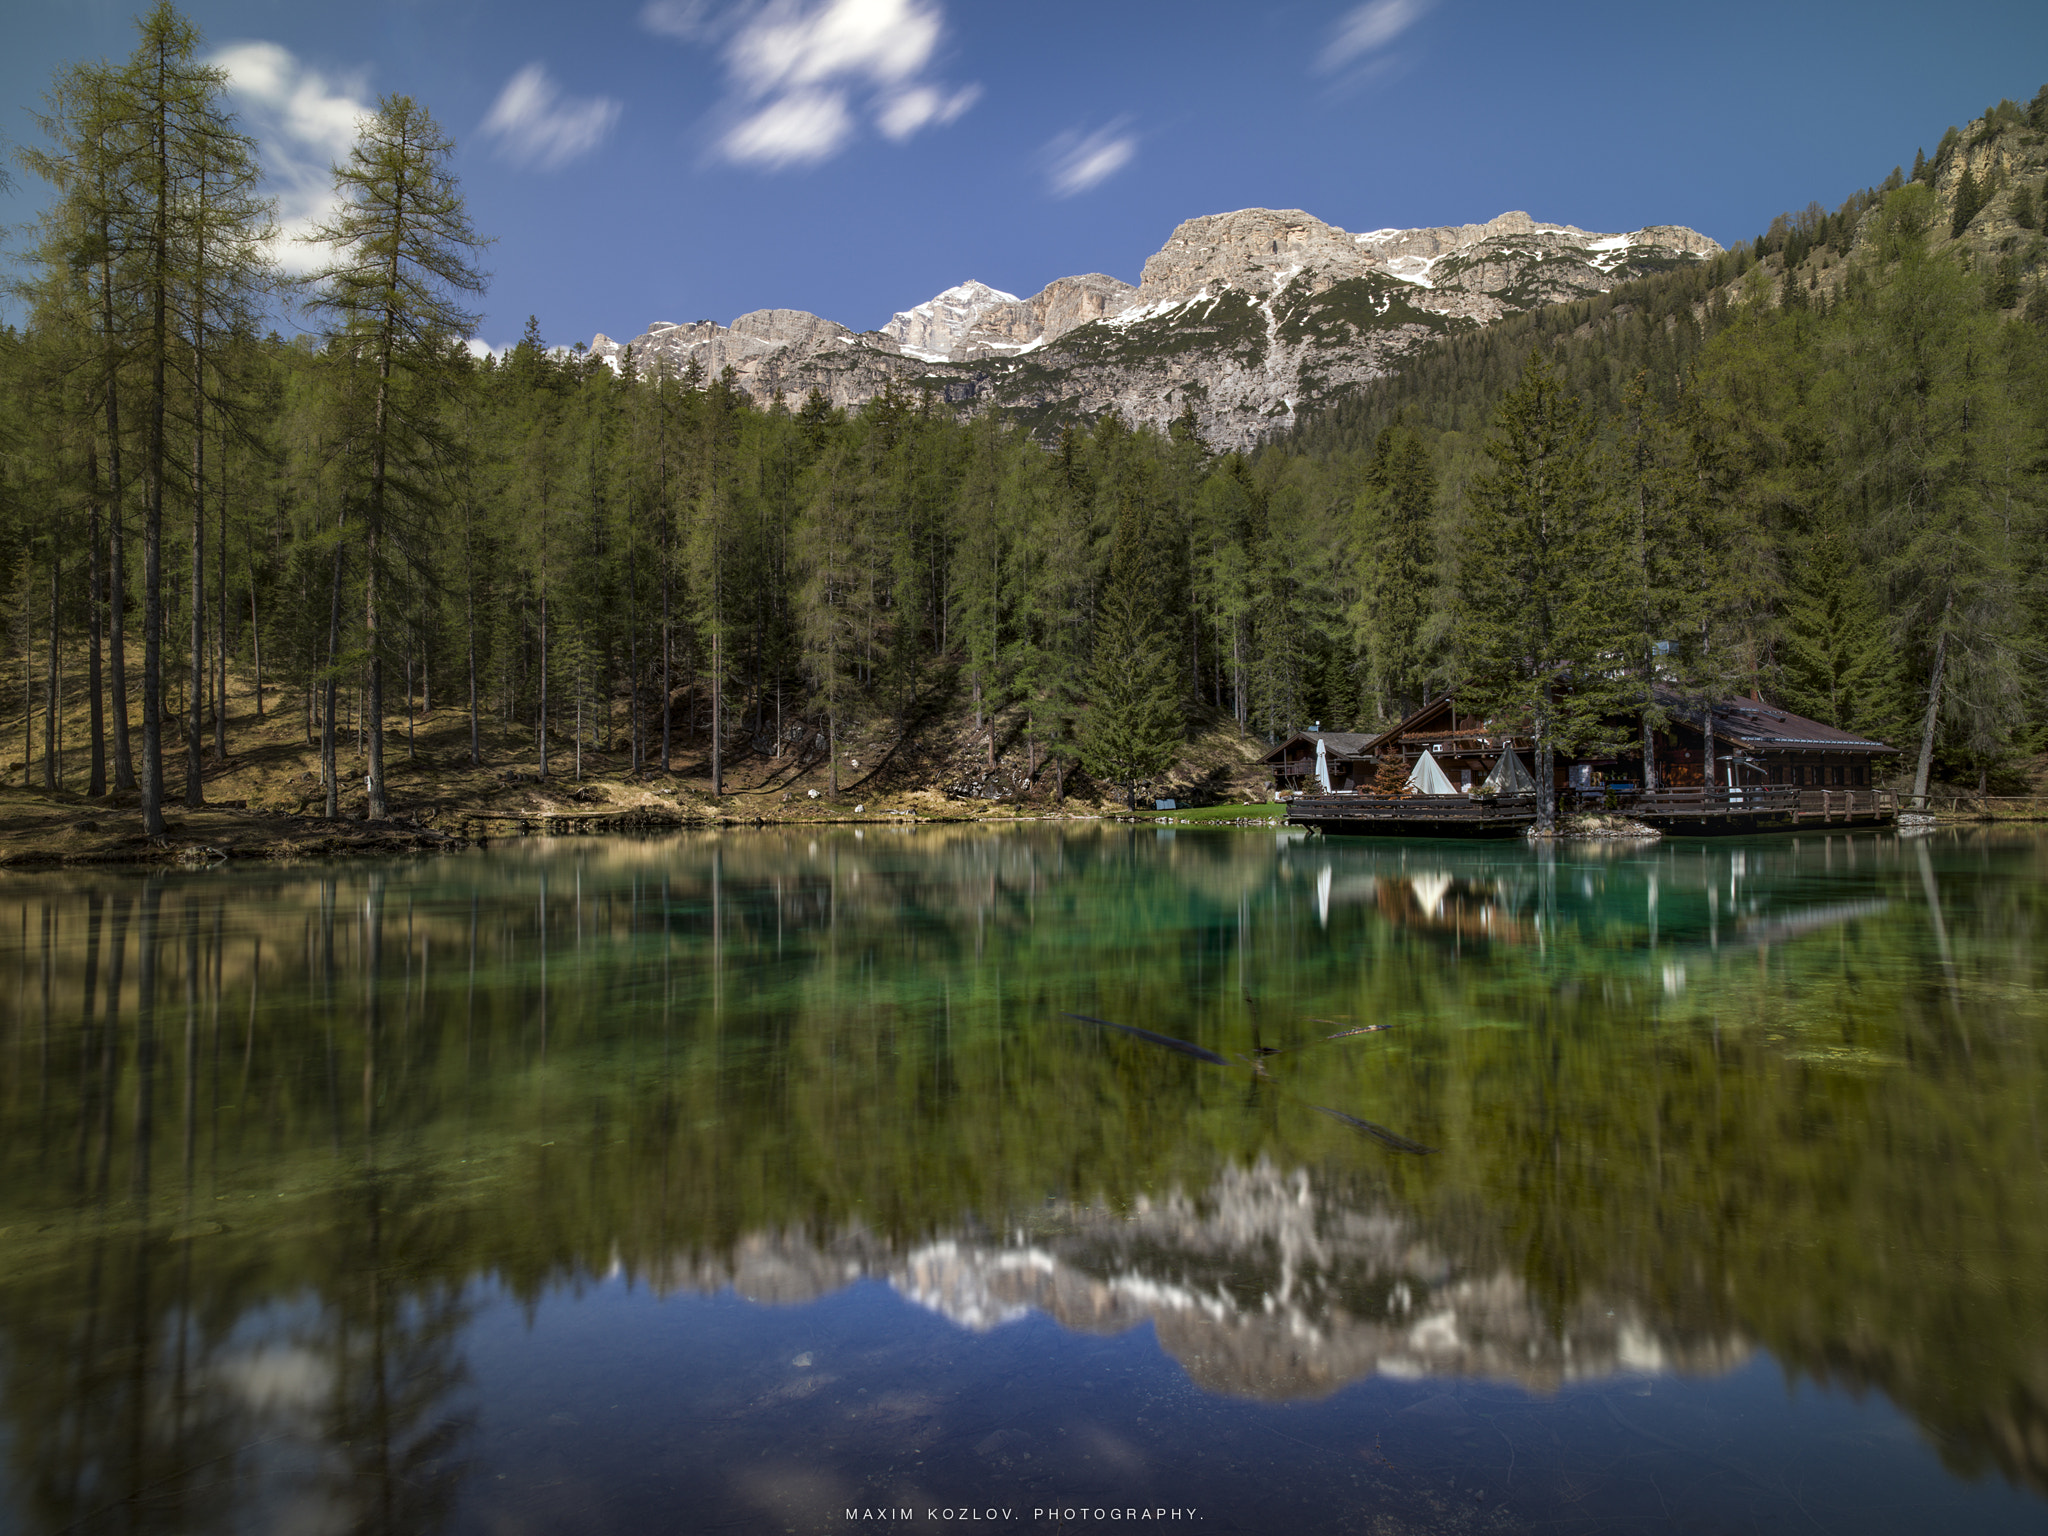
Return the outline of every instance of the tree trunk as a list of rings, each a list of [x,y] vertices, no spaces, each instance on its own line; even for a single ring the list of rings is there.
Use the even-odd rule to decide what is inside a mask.
[[[365,637],[367,656],[367,686],[364,713],[368,734],[367,795],[366,820],[385,820],[387,810],[384,780],[383,687],[381,640],[379,629],[377,568],[380,552],[378,527],[373,523],[369,529],[366,544]]]
[[[481,766],[479,701],[474,614],[474,585],[472,576],[466,596],[466,659],[469,699],[470,743],[470,760],[472,766]]]
[[[1942,625],[1938,637],[1928,688],[1928,695],[1914,780],[1913,794],[1917,808],[1925,810],[1944,679],[1947,636],[1946,625],[1953,602],[1952,596],[1944,607]]]
[[[137,784],[130,739],[125,650],[125,572],[123,480],[118,402],[119,398],[110,254],[115,247],[105,217],[101,217],[101,336],[106,353],[103,381],[109,481],[107,590],[109,659],[113,717],[114,791],[135,791]]]
[[[1655,748],[1655,733],[1649,714],[1647,698],[1642,723],[1642,750],[1644,770],[1643,789],[1647,791],[1657,790],[1659,782]]]
[[[24,720],[24,756],[21,764],[24,774],[23,786],[26,790],[33,785],[34,767],[33,740],[34,700],[34,679],[29,608],[25,591],[21,614],[20,632],[22,641]]]
[[[252,649],[256,715],[259,721],[265,717],[261,647],[260,619],[252,550],[249,567]]]
[[[545,589],[545,565],[543,562],[543,588],[540,605],[539,640],[540,644],[538,728],[538,777],[544,783],[547,777],[548,645],[547,599]]]
[[[338,819],[339,803],[337,748],[338,654],[342,603],[343,547],[339,537],[345,528],[344,514],[338,518],[331,589],[330,617],[320,743],[326,819]]]
[[[723,719],[722,634],[716,623],[714,614],[711,687],[711,740],[712,792],[715,796],[723,794],[722,773]],[[836,794],[836,759],[835,755],[834,790]]]
[[[60,551],[58,530],[52,527],[49,584],[49,639],[46,675],[46,728],[44,748],[44,788],[53,791],[58,787],[59,774],[58,751],[58,722],[60,702],[58,655],[59,647]]]
[[[672,772],[672,660],[673,646],[671,622],[671,588],[670,561],[665,558],[663,572],[662,652],[661,768],[664,775]]]
[[[213,750],[216,766],[225,768],[227,753],[226,729],[228,678],[229,613],[227,572],[228,558],[228,435],[226,414],[220,416],[220,450],[217,477],[220,487],[216,603],[218,615],[216,629],[217,686],[215,696]]]
[[[187,708],[187,757],[184,803],[188,809],[204,806],[203,763],[204,710],[208,696],[205,636],[205,454],[203,356],[199,343],[194,341],[194,427],[192,479],[193,499],[189,628],[190,657]]]
[[[106,775],[102,659],[103,588],[99,554],[101,508],[96,447],[87,445],[87,476],[92,495],[88,505],[87,572],[89,617],[88,640],[89,765],[87,795],[93,798],[106,794]]]
[[[643,766],[642,718],[638,658],[637,609],[637,541],[628,529],[628,607],[627,620],[628,642],[630,770],[636,777]]]

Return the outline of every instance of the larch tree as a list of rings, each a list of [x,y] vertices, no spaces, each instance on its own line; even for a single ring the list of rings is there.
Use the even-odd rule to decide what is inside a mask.
[[[486,277],[475,264],[481,248],[450,165],[454,146],[419,102],[393,94],[362,124],[347,162],[334,168],[339,208],[308,237],[331,245],[335,259],[317,275],[312,309],[330,324],[329,345],[348,365],[369,375],[368,416],[351,468],[362,516],[368,744],[368,818],[381,820],[388,813],[384,765],[382,596],[393,533],[410,531],[434,509],[437,486],[430,469],[442,389],[453,372],[453,353],[478,321],[462,300],[485,291]]]
[[[2039,428],[2030,423],[2008,371],[1996,316],[1985,309],[1974,277],[1948,254],[1928,249],[1928,233],[1940,211],[1931,190],[1912,185],[1886,199],[1872,243],[1886,270],[1845,321],[1848,357],[1833,404],[1845,467],[1845,494],[1868,510],[1896,641],[1914,655],[1922,676],[1913,795],[1926,796],[1942,722],[1958,727],[1971,754],[1982,756],[2001,747],[2024,716],[2021,655],[2028,623],[2021,564],[2040,536]]]
[[[266,219],[268,206],[251,196],[216,204],[202,191],[202,182],[254,184],[253,146],[222,105],[225,71],[197,62],[201,36],[168,3],[160,3],[137,23],[140,44],[118,76],[110,107],[120,120],[109,205],[114,211],[111,239],[137,313],[126,353],[140,379],[136,394],[142,417],[144,636],[141,802],[144,834],[163,834],[163,521],[173,470],[177,467],[170,440],[182,400],[178,374],[193,355],[191,296],[210,280],[196,266],[206,252],[244,247],[257,236],[253,227],[231,227],[232,218]]]

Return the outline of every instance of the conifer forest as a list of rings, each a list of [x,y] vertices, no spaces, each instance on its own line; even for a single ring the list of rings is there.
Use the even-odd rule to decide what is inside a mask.
[[[1210,452],[1187,416],[1164,431],[1110,417],[1040,430],[893,390],[851,413],[811,398],[750,399],[727,379],[608,364],[550,339],[542,317],[501,357],[465,349],[487,289],[488,233],[470,227],[446,134],[423,102],[391,96],[360,127],[316,274],[288,281],[274,264],[261,167],[189,25],[159,5],[125,63],[75,65],[54,82],[12,174],[48,184],[47,213],[13,245],[16,325],[0,336],[0,565],[21,783],[140,797],[146,824],[203,795],[206,767],[230,753],[229,677],[319,742],[328,815],[343,790],[337,742],[363,731],[369,816],[386,814],[385,771],[415,710],[466,711],[473,757],[487,725],[518,727],[540,776],[601,749],[646,772],[702,762],[716,792],[737,756],[793,750],[827,760],[852,724],[903,731],[935,711],[1015,722],[1004,749],[1125,788],[1166,769],[1190,729],[1226,722],[1264,741],[1301,727],[1374,728],[1455,684],[1510,710],[1562,677],[1588,703],[1556,730],[1594,731],[1601,698],[1764,696],[1901,747],[1902,785],[2022,780],[2048,729],[2043,519],[2048,452],[2048,302],[2039,232],[2048,186],[2025,180],[1938,193],[1940,168],[1971,135],[2041,140],[2048,97],[1997,106],[1921,164],[1827,211],[1815,205],[1729,253],[1434,343],[1340,409],[1248,454]],[[2019,231],[1990,254],[1962,237],[1986,209]],[[85,739],[63,738],[59,699],[89,700]]]

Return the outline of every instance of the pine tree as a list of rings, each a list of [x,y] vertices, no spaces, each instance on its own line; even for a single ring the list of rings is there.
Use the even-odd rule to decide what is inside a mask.
[[[1536,748],[1540,827],[1555,826],[1554,756],[1594,741],[1602,717],[1625,703],[1626,679],[1621,662],[1627,635],[1626,531],[1599,471],[1589,415],[1540,350],[1531,354],[1519,385],[1502,400],[1485,450],[1491,465],[1474,480],[1459,572],[1454,640],[1463,680],[1459,696],[1506,733],[1531,735]]]
[[[1142,504],[1127,502],[1117,533],[1094,634],[1094,655],[1088,678],[1088,707],[1081,724],[1081,753],[1090,773],[1123,787],[1128,808],[1135,809],[1136,782],[1160,772],[1171,763],[1184,733],[1181,693],[1172,636],[1159,609],[1159,550]]]
[[[1178,679],[1169,640],[1135,581],[1114,581],[1104,594],[1095,634],[1095,659],[1089,675],[1089,703],[1081,724],[1081,753],[1089,772],[1124,789],[1127,808],[1135,809],[1136,783],[1168,767],[1182,738],[1183,724],[1178,698]]]
[[[839,793],[838,733],[856,691],[851,669],[866,625],[865,603],[868,593],[859,576],[865,563],[855,457],[843,442],[830,448],[813,471],[812,494],[794,532],[795,554],[802,581],[798,602],[804,660],[811,679],[813,699],[826,710],[829,794]]]
[[[384,97],[375,116],[364,121],[347,163],[334,168],[340,208],[311,235],[335,248],[335,261],[319,273],[312,308],[331,323],[330,349],[371,376],[355,471],[363,517],[365,587],[363,605],[368,691],[368,817],[385,817],[382,604],[392,533],[415,534],[436,505],[436,486],[428,468],[442,389],[451,375],[454,353],[477,319],[459,300],[484,291],[485,279],[474,264],[480,246],[449,163],[455,148],[424,108],[406,95]]]
[[[1359,626],[1375,720],[1400,719],[1422,704],[1428,690],[1432,653],[1427,629],[1437,605],[1437,556],[1435,538],[1436,479],[1426,446],[1413,432],[1394,424],[1380,433],[1356,507],[1361,560]]]
[[[1972,169],[1966,167],[1957,185],[1950,232],[1952,238],[1960,238],[1986,202],[1985,194]]]
[[[1781,651],[1780,695],[1789,708],[1837,728],[1888,741],[1904,724],[1898,693],[1897,649],[1888,636],[1848,524],[1839,511],[1832,508],[1805,540],[1797,566],[1801,576],[1788,604]]]

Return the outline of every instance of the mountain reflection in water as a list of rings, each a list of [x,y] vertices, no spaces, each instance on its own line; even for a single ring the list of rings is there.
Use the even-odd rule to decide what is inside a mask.
[[[0,892],[0,1528],[466,1530],[510,1452],[572,1437],[546,1399],[483,1392],[474,1351],[494,1294],[529,1310],[612,1276],[648,1292],[809,1304],[877,1281],[978,1338],[1046,1317],[1075,1336],[1150,1331],[1197,1388],[1235,1400],[1314,1403],[1371,1380],[1491,1381],[1542,1395],[1624,1374],[1714,1378],[1761,1358],[1815,1385],[1885,1393],[1954,1473],[2048,1488],[2048,1183],[2039,1105],[2048,1082],[2048,842],[2032,836],[1824,837],[1569,850],[1330,844],[1247,834],[961,828],[542,843],[405,865],[13,876]],[[1439,1150],[1402,1157],[1318,1108]],[[1194,1045],[1195,1056],[1069,1016],[1077,1013]]]
[[[1402,1216],[1320,1194],[1305,1169],[1286,1176],[1264,1161],[1251,1168],[1226,1168],[1199,1197],[1140,1198],[1127,1208],[1055,1206],[1034,1214],[1035,1231],[1010,1237],[943,1235],[905,1249],[857,1230],[820,1243],[796,1234],[753,1234],[717,1261],[680,1264],[649,1279],[658,1290],[734,1291],[751,1299],[783,1304],[814,1299],[860,1279],[884,1280],[903,1296],[974,1332],[986,1331],[1039,1311],[1070,1330],[1116,1334],[1149,1322],[1166,1351],[1207,1391],[1278,1401],[1321,1396],[1362,1377],[1474,1376],[1550,1393],[1569,1382],[1625,1372],[1719,1372],[1741,1362],[1750,1351],[1737,1336],[1685,1337],[1623,1298],[1586,1295],[1561,1315],[1509,1270],[1470,1273]]]

